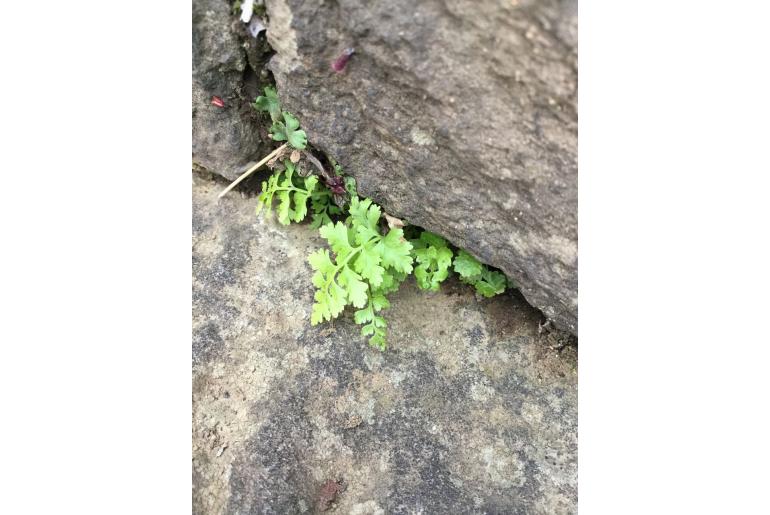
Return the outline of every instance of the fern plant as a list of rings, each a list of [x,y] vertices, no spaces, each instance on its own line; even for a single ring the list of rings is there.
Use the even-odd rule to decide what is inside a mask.
[[[446,279],[449,273],[449,268],[452,263],[453,253],[444,239],[439,236],[424,230],[416,240],[411,240],[414,249],[413,253],[416,263],[414,274],[418,285],[421,289],[435,291],[439,289],[440,283]]]
[[[319,187],[311,194],[312,216],[312,221],[310,225],[311,228],[318,229],[322,226],[332,222],[332,216],[341,215],[343,210],[333,202],[333,195],[328,189]]]
[[[274,121],[271,130],[271,136],[274,141],[287,141],[293,148],[301,150],[305,148],[307,143],[306,135],[304,131],[299,129],[299,122],[294,116],[287,112],[283,112],[283,121]]]
[[[274,199],[278,199],[277,218],[280,224],[287,225],[292,221],[299,223],[307,216],[307,200],[317,193],[318,177],[313,175],[304,178],[295,175],[295,164],[288,159],[283,161],[283,170],[279,170],[262,183],[262,191],[258,197],[258,202],[256,212],[258,216],[265,207],[265,215],[268,219],[272,214],[272,207]]]
[[[271,138],[276,141],[285,141],[294,148],[300,150],[305,149],[307,142],[306,133],[299,129],[299,121],[290,113],[282,111],[277,94],[274,88],[268,86],[264,88],[264,96],[259,96],[252,105],[256,110],[268,112],[273,123],[270,129]]]
[[[506,276],[499,272],[491,270],[487,266],[482,264],[472,256],[464,250],[460,250],[454,261],[454,269],[460,277],[461,281],[473,285],[478,292],[485,297],[491,297],[503,292],[507,284]]]
[[[289,113],[282,111],[275,89],[267,87],[264,95],[257,98],[252,107],[267,112],[273,122],[270,131],[272,139],[285,142],[295,149],[290,158],[275,162],[289,152],[283,149],[271,162],[275,171],[262,185],[262,191],[258,198],[257,215],[264,211],[269,218],[277,199],[277,220],[284,225],[301,222],[307,217],[309,200],[312,217],[311,228],[317,228],[330,247],[315,250],[307,260],[314,271],[312,282],[316,289],[311,316],[311,325],[333,320],[342,314],[346,306],[353,306],[355,323],[362,326],[361,334],[369,338],[369,344],[381,350],[387,349],[387,322],[381,312],[391,306],[387,296],[396,291],[409,274],[414,273],[418,287],[424,290],[437,291],[452,269],[460,276],[461,281],[473,285],[482,296],[489,297],[502,293],[509,284],[504,274],[490,269],[462,249],[456,255],[445,239],[433,233],[409,228],[413,239],[407,240],[401,227],[381,225],[382,209],[369,199],[359,199],[354,178],[345,176],[339,164],[329,158],[332,171],[328,172],[318,160],[306,151],[307,141],[305,132],[299,129],[299,121]],[[301,173],[300,160],[302,155],[311,163],[316,174]],[[344,221],[340,219],[347,212]]]
[[[252,106],[258,110],[268,112],[273,122],[276,122],[280,121],[282,114],[280,103],[275,89],[269,86],[264,88],[264,96],[258,96]]]
[[[311,325],[336,318],[348,304],[360,309],[355,315],[356,322],[363,325],[362,334],[371,337],[370,344],[385,349],[385,320],[376,313],[390,305],[384,296],[395,288],[412,270],[411,244],[403,238],[403,229],[392,229],[384,235],[379,228],[381,209],[369,199],[361,200],[354,196],[350,201],[349,214],[345,222],[329,223],[321,227],[320,234],[328,243],[334,253],[333,260],[328,249],[320,249],[310,255],[309,260],[311,267],[316,271],[312,280],[317,289],[311,317]]]

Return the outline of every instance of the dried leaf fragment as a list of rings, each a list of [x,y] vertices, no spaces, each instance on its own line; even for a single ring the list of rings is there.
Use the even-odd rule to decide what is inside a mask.
[[[267,165],[270,169],[275,168],[276,163],[283,159],[288,151],[289,150],[285,147],[284,147],[271,159],[268,161]]]
[[[390,229],[399,228],[403,228],[405,224],[404,223],[401,219],[392,216],[387,214],[388,213],[384,213],[384,215],[387,221],[388,225]]]

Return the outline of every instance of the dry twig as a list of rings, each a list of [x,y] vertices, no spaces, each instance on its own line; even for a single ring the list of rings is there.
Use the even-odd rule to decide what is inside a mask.
[[[260,167],[266,163],[276,155],[280,153],[286,148],[287,144],[283,144],[253,166],[247,170],[242,174],[218,195],[218,198],[221,198]]]

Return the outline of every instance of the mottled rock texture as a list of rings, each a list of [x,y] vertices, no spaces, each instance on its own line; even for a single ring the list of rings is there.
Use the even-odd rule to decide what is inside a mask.
[[[389,212],[445,236],[486,263],[495,265],[518,282],[525,297],[561,328],[577,333],[577,2],[550,0],[375,0],[364,2],[357,0],[265,0],[269,17],[268,40],[277,52],[270,63],[283,105],[299,117],[312,143],[338,160],[358,181],[359,191],[379,203]],[[335,73],[329,65],[348,46],[356,50],[342,73]]]
[[[257,39],[248,35],[245,24],[239,21],[238,16],[232,14],[232,3],[225,0],[195,0],[192,5],[193,14],[192,21],[192,152],[193,164],[232,180],[236,178],[247,164],[270,151],[270,144],[264,119],[248,105],[255,100],[269,76],[262,73],[269,49],[263,32]],[[221,108],[211,104],[212,96],[218,96],[223,99],[225,107]]]
[[[577,399],[576,347],[554,350],[553,334],[538,332],[541,315],[514,292],[478,301],[471,288],[450,278],[437,293],[420,292],[410,278],[391,299],[392,308],[385,312],[390,324],[390,349],[383,353],[368,347],[348,311],[332,324],[309,326],[313,290],[307,254],[324,243],[307,225],[279,226],[254,217],[255,199],[232,194],[217,202],[215,197],[224,185],[195,175],[193,191],[193,512],[197,514],[278,514],[317,513],[323,506],[344,514],[560,514],[577,512]]]

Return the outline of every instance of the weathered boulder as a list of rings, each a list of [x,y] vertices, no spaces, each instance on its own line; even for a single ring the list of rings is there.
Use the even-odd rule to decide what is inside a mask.
[[[284,514],[317,513],[333,504],[338,514],[483,514],[577,513],[577,347],[565,346],[537,328],[542,316],[515,292],[477,301],[472,288],[450,277],[437,292],[423,292],[409,279],[390,298],[392,307],[383,312],[388,319],[390,348],[382,353],[368,346],[349,309],[331,324],[309,325],[314,290],[307,254],[326,245],[317,232],[297,224],[286,227],[254,216],[254,199],[231,195],[216,201],[224,183],[194,177],[192,230],[193,318],[192,374],[193,514]]]
[[[246,26],[232,11],[232,3],[225,0],[195,0],[192,5],[193,12],[192,55],[192,150],[193,164],[232,180],[236,178],[247,163],[262,156],[271,150],[264,119],[248,105],[255,99],[268,76],[262,73],[269,48],[266,44],[263,33],[257,38],[251,37],[246,30]],[[223,108],[211,104],[212,96],[219,96],[224,102]]]
[[[301,0],[267,0],[268,40],[276,52],[270,64],[284,107],[298,115],[312,143],[335,158],[358,180],[359,191],[383,205],[388,212],[443,235],[484,262],[499,267],[519,284],[524,296],[559,327],[577,334],[577,2],[569,0],[513,0],[480,2],[476,0],[393,0],[308,2]],[[350,46],[356,51],[341,74],[334,71],[329,64]]]

